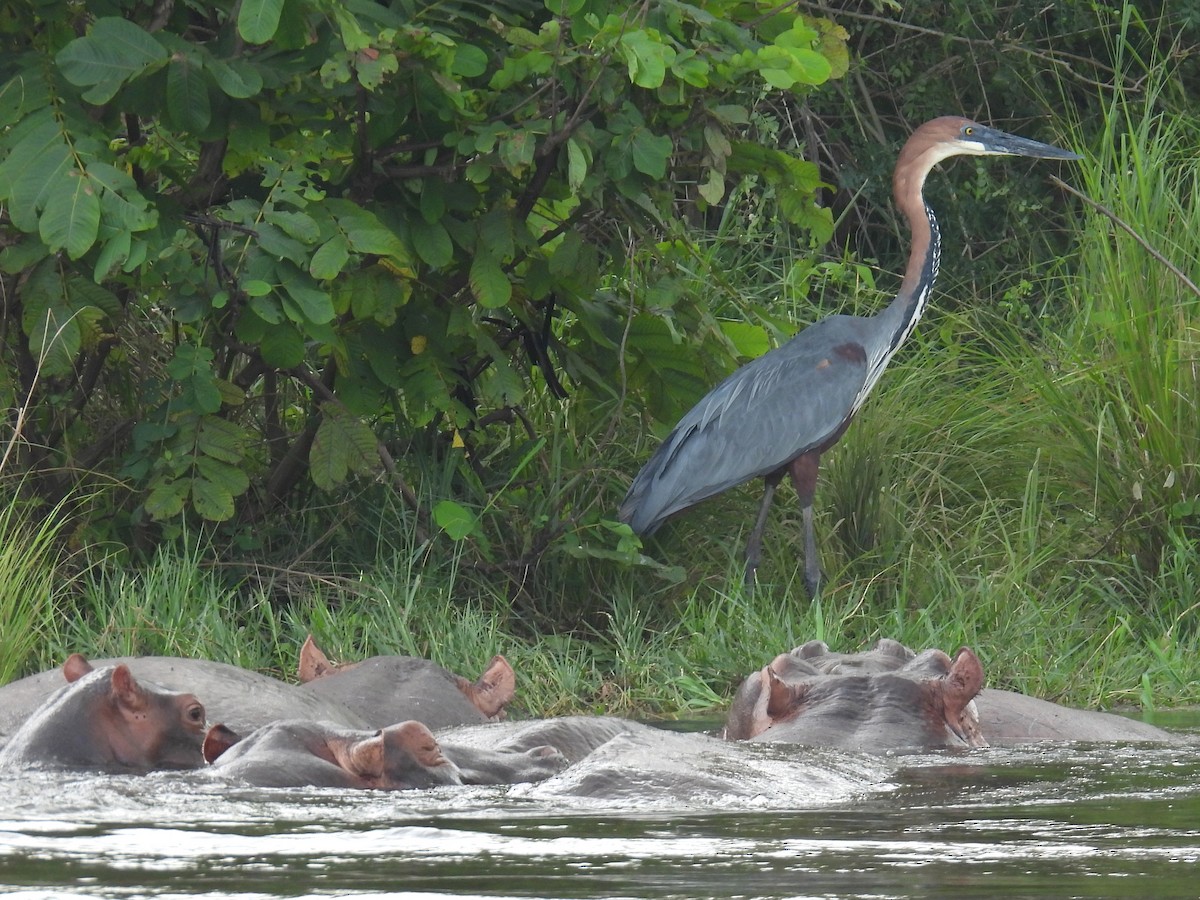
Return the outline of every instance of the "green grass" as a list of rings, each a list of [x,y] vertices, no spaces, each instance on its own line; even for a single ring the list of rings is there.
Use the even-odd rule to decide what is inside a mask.
[[[6,502],[0,501],[0,683],[6,682],[22,671],[55,629],[55,612],[64,586],[57,577],[63,531],[67,522],[64,505],[49,511],[41,510],[31,511],[15,497],[15,490]]]

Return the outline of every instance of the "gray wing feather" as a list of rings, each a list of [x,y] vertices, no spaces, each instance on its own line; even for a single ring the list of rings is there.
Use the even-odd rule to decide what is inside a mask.
[[[844,424],[865,384],[867,371],[863,350],[869,319],[836,315],[815,323],[786,344],[739,368],[688,411],[632,482],[618,514],[639,533],[650,534],[669,516],[740,483],[774,472],[801,454],[822,445]]]

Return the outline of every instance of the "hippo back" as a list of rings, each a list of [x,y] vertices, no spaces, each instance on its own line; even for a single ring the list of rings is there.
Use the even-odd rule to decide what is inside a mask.
[[[465,696],[455,675],[431,661],[406,656],[381,656],[364,660],[349,667],[298,686],[297,690],[318,702],[338,705],[373,729],[409,720],[418,720],[434,731],[452,726],[487,722],[487,717]]]

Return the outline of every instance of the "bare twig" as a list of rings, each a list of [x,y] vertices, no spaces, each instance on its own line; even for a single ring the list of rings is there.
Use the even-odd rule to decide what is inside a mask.
[[[1076,189],[1055,176],[1050,176],[1050,181],[1057,186],[1067,191],[1080,199],[1085,203],[1108,218],[1137,241],[1149,254],[1161,263],[1170,271],[1193,293],[1200,297],[1200,288],[1181,270],[1157,250],[1128,224],[1109,209],[1089,198]]]

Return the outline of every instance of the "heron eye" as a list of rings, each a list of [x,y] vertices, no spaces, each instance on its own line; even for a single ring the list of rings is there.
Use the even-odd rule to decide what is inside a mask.
[[[969,136],[974,133],[974,129],[970,126],[966,126],[964,129],[964,135]]]

